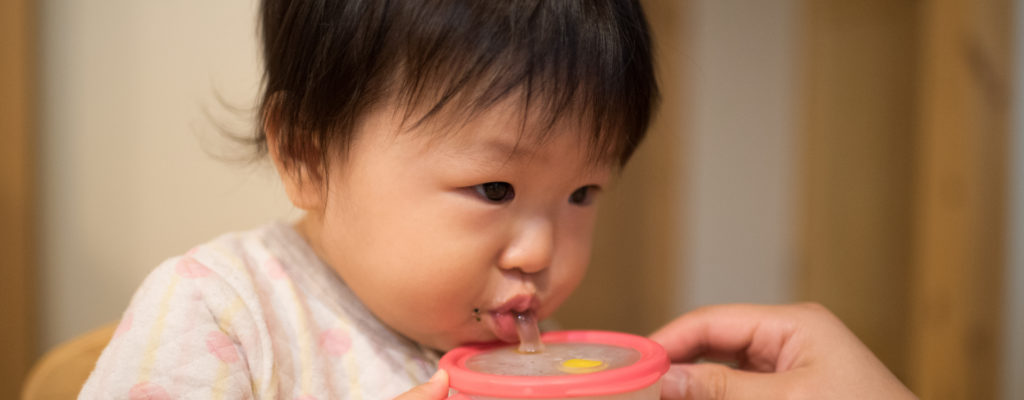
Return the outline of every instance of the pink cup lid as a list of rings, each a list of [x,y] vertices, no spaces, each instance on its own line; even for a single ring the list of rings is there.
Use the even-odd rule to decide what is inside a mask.
[[[633,349],[640,354],[639,360],[630,365],[590,373],[548,376],[530,376],[500,375],[480,372],[467,368],[467,361],[477,355],[503,347],[513,346],[505,343],[498,343],[464,346],[449,351],[440,359],[440,367],[449,373],[449,386],[462,394],[497,397],[532,398],[599,396],[635,391],[653,385],[669,368],[670,362],[664,349],[658,344],[644,337],[624,333],[604,331],[558,331],[546,333],[541,336],[545,344],[562,343],[581,343],[610,345]]]

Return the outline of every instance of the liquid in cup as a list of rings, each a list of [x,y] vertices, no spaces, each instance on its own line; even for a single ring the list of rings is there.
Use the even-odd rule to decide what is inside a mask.
[[[661,345],[642,337],[623,333],[603,331],[561,331],[542,334],[544,351],[532,353],[521,352],[512,344],[491,344],[464,346],[455,349],[442,356],[440,367],[448,372],[454,399],[605,399],[609,400],[656,399],[660,398],[660,379],[669,367],[669,359]]]

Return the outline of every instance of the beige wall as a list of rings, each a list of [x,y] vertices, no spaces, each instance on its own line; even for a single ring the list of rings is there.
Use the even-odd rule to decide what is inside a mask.
[[[682,226],[685,241],[679,248],[684,273],[678,274],[676,308],[679,312],[703,305],[727,302],[781,303],[791,301],[794,257],[792,223],[794,219],[797,164],[796,122],[799,10],[797,1],[694,0],[689,3],[686,33],[692,53],[685,56],[693,63],[688,68],[686,102],[689,106],[684,160],[681,165],[686,182]]]
[[[222,140],[205,112],[210,112],[216,120],[245,132],[247,121],[226,112],[215,97],[218,93],[232,105],[250,107],[259,81],[255,40],[254,1],[146,1],[123,0],[95,2],[46,0],[40,3],[41,47],[41,228],[40,249],[41,347],[47,347],[99,325],[116,320],[146,273],[161,261],[224,231],[251,227],[277,217],[295,217],[267,163],[250,166],[217,161],[206,153],[230,154],[239,149]]]

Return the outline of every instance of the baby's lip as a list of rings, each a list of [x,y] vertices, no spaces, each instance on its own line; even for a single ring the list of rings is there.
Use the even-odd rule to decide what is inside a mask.
[[[488,321],[490,328],[496,337],[500,340],[509,343],[515,343],[519,341],[518,334],[516,328],[516,314],[521,313],[535,313],[539,306],[539,302],[533,295],[524,294],[514,296],[501,303],[500,305],[491,309],[488,314]]]
[[[492,308],[490,312],[497,313],[503,313],[514,312],[521,313],[533,310],[539,308],[539,303],[536,297],[531,294],[518,294],[509,298],[497,306]]]

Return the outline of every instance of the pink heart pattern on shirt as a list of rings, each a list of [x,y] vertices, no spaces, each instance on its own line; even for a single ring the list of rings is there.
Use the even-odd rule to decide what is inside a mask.
[[[339,357],[347,353],[351,346],[351,338],[347,333],[337,329],[332,329],[323,332],[320,336],[319,342],[322,349],[332,356]]]
[[[211,271],[206,267],[190,257],[184,257],[176,264],[175,269],[176,273],[182,277],[190,279],[204,277],[210,275]]]
[[[234,345],[233,341],[224,333],[220,331],[212,331],[206,337],[206,345],[209,352],[224,362],[229,363],[235,362],[239,359],[238,352]]]
[[[171,400],[170,396],[164,388],[154,383],[146,381],[138,383],[131,388],[129,392],[129,400]]]

